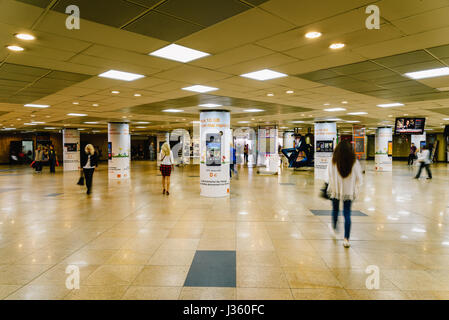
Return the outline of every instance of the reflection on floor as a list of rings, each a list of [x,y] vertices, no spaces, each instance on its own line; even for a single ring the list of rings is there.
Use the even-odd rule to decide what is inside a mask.
[[[258,176],[253,169],[241,168],[238,179],[232,180],[231,199],[208,199],[199,196],[198,168],[190,167],[173,170],[171,196],[163,196],[155,163],[138,162],[132,164],[132,180],[128,183],[108,182],[106,165],[95,171],[93,193],[87,197],[84,189],[76,184],[78,176],[77,172],[51,175],[46,171],[36,175],[28,167],[18,168],[0,167],[0,299],[9,299],[449,299],[449,208],[449,168],[444,164],[433,166],[434,180],[412,180],[413,170],[402,164],[395,164],[393,174],[372,172],[373,163],[368,163],[363,192],[353,208],[368,215],[353,217],[352,248],[343,249],[341,238],[333,240],[328,229],[329,216],[316,216],[309,210],[330,210],[330,203],[319,197],[320,183],[314,183],[312,172],[294,172],[286,170],[279,176]],[[184,287],[195,254],[200,251],[235,251],[236,266],[235,287]],[[79,266],[80,273],[80,290],[66,289],[67,265]],[[367,290],[367,266],[377,266],[380,271],[379,290]]]

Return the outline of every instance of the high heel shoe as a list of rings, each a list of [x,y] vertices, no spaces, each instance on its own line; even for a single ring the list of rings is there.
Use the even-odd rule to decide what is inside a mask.
[[[166,191],[166,195],[168,196],[169,195],[169,191]]]
[[[166,192],[165,188],[164,190],[163,188],[163,194],[167,193]]]

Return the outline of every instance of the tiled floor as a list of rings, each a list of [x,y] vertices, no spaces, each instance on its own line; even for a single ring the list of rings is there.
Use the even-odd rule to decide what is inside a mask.
[[[77,173],[49,175],[47,167],[42,175],[34,174],[28,167],[18,168],[0,167],[0,177],[0,299],[449,299],[449,167],[444,164],[433,166],[434,180],[412,180],[413,170],[402,163],[395,164],[393,174],[372,172],[373,163],[368,163],[363,192],[352,208],[368,215],[353,217],[352,248],[342,248],[341,239],[333,240],[328,228],[329,216],[316,216],[309,210],[330,210],[330,203],[319,197],[320,182],[315,184],[312,172],[293,172],[285,169],[280,176],[258,176],[252,169],[240,168],[239,179],[232,180],[231,199],[208,199],[199,196],[198,167],[176,168],[172,177],[172,189],[169,197],[163,196],[155,164],[147,162],[132,163],[132,180],[128,182],[108,182],[106,165],[95,172],[93,194],[87,197],[84,189],[76,185]],[[185,287],[184,283],[197,250],[236,251],[236,288]],[[80,290],[68,290],[65,285],[68,275],[64,272],[69,264],[80,267]],[[368,274],[364,271],[368,265],[378,266],[380,271],[379,290],[368,290],[366,286]]]

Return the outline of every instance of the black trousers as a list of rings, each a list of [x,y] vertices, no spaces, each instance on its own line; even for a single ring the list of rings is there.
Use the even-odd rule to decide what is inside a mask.
[[[246,152],[244,155],[244,163],[248,163],[248,155]]]
[[[42,162],[40,161],[35,161],[35,166],[36,172],[38,172],[42,171]]]
[[[408,165],[413,165],[415,159],[415,155],[413,154],[409,154],[408,159]]]
[[[419,178],[421,174],[423,167],[425,167],[428,175],[428,178],[432,178],[432,174],[430,168],[430,164],[427,164],[423,162],[421,162],[420,165],[418,172],[416,176],[416,178]]]
[[[56,160],[49,160],[50,173],[55,173]]]
[[[93,168],[89,169],[83,168],[84,175],[85,179],[86,186],[88,191],[91,190],[92,185],[93,175],[95,169]]]

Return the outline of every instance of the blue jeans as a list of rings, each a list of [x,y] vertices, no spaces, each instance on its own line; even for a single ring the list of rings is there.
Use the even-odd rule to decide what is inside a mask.
[[[343,213],[345,222],[344,227],[345,231],[344,233],[344,237],[349,240],[350,236],[351,222],[351,209],[352,201],[350,200],[345,200],[347,201],[343,201]],[[333,226],[335,230],[337,224],[339,212],[339,208],[340,200],[336,199],[332,199],[332,204],[333,210],[332,209]]]

